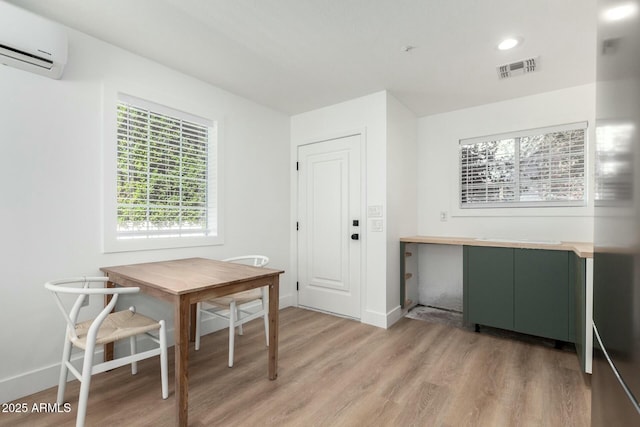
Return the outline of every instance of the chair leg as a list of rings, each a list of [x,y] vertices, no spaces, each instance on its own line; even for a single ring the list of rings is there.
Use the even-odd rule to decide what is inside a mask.
[[[195,337],[195,351],[199,350],[200,346],[201,324],[201,316],[202,318],[201,311],[201,304],[199,301],[196,305],[196,316]]]
[[[234,345],[235,329],[236,307],[236,302],[232,301],[230,306],[229,315],[229,353],[228,366],[233,368],[234,354]]]
[[[137,352],[136,337],[131,335],[130,340],[130,345],[131,355],[135,355]],[[136,375],[137,373],[137,361],[133,361],[131,364],[131,369],[132,375]]]
[[[85,350],[80,391],[79,395],[78,406],[76,421],[76,427],[84,427],[85,419],[87,410],[87,406],[90,387],[95,346],[90,344],[89,342]]]
[[[72,345],[71,341],[68,340],[65,333],[65,341],[63,347],[63,354],[61,364],[57,396],[57,400],[56,401],[58,405],[62,405],[64,400],[64,395],[66,387],[68,373],[68,369],[67,364],[70,360]]]
[[[164,320],[160,320],[159,340],[160,342],[161,351],[160,355],[161,371],[162,396],[163,400],[168,398],[168,358],[167,349],[166,328]]]

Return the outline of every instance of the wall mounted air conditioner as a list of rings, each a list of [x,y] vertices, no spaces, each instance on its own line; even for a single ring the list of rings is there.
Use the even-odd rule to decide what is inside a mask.
[[[56,79],[61,78],[67,59],[68,41],[66,31],[62,26],[0,0],[0,63]]]

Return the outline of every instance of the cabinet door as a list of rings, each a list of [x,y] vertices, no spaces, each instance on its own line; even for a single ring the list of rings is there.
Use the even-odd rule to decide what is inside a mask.
[[[465,284],[466,298],[465,317],[468,322],[505,329],[513,329],[514,323],[513,289],[514,269],[514,250],[510,248],[477,247],[470,246],[465,248]]]
[[[515,284],[514,288],[515,320],[515,331],[560,340],[569,341],[569,253],[564,251],[558,251],[527,249],[515,249]]]

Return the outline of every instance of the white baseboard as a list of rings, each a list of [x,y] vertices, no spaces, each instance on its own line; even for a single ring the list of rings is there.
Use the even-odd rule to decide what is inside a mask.
[[[361,322],[367,324],[375,326],[382,328],[387,329],[396,322],[402,317],[402,310],[399,305],[388,313],[377,312],[369,310],[365,310],[361,318]]]
[[[279,307],[281,311],[284,308],[292,306],[296,306],[296,302],[294,296],[295,295],[289,294],[287,295],[280,295],[279,298],[280,302],[279,303]]]
[[[4,403],[9,402],[52,387],[57,386],[60,372],[60,363],[56,363],[51,365],[23,373],[19,375],[0,380],[0,402]],[[71,360],[75,367],[81,370],[82,359],[82,354],[76,353],[72,355]],[[101,347],[95,354],[96,361],[101,361],[103,357],[103,352]],[[69,381],[75,379],[73,375],[69,375]],[[48,404],[54,402],[44,402]],[[41,403],[39,402],[29,402],[32,403]],[[60,356],[63,356],[61,351]]]
[[[401,319],[404,315],[405,314],[403,310],[400,306],[398,306],[392,310],[388,313],[387,314],[387,328],[391,326]]]

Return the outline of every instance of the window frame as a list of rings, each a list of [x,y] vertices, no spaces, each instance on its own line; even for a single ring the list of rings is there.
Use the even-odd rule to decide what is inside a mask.
[[[208,246],[224,244],[224,221],[222,201],[223,197],[222,145],[223,125],[222,120],[215,120],[215,115],[200,105],[179,102],[151,89],[124,90],[120,87],[106,83],[103,87],[103,187],[102,208],[103,239],[102,244],[104,253]],[[117,199],[117,114],[118,104],[124,100],[140,101],[143,105],[136,105],[145,108],[151,107],[152,111],[168,115],[172,112],[183,114],[182,118],[204,118],[215,125],[216,134],[209,140],[208,179],[208,187],[214,184],[215,188],[207,197],[213,197],[212,202],[216,216],[215,221],[217,226],[215,234],[203,236],[162,237],[118,238]]]
[[[589,202],[589,185],[588,150],[589,129],[587,121],[583,121],[560,125],[550,126],[470,138],[458,139],[456,155],[457,167],[457,183],[456,206],[460,213],[487,210],[495,210],[500,211],[508,209],[537,208],[547,209],[552,208],[585,208]],[[584,132],[583,157],[583,179],[584,195],[582,200],[538,201],[513,201],[464,204],[462,200],[463,183],[462,178],[462,146],[476,143],[512,139],[516,140],[515,147],[514,171],[517,175],[513,186],[518,187],[520,182],[519,176],[520,150],[518,139],[543,134],[583,129]],[[519,194],[518,188],[514,191]]]

